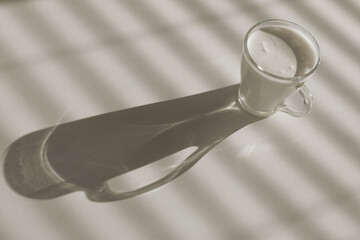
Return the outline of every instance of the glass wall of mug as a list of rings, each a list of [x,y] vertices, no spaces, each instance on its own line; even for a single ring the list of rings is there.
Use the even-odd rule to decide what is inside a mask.
[[[239,89],[239,102],[246,110],[253,114],[260,116],[268,116],[273,114],[278,111],[285,112],[294,116],[303,116],[307,114],[312,106],[312,96],[310,92],[304,84],[307,79],[317,68],[320,62],[320,53],[318,44],[312,35],[302,27],[294,23],[283,20],[268,20],[254,25],[248,32],[245,37],[243,45],[243,51],[241,65],[241,77]],[[285,103],[286,99],[297,91],[303,99],[304,103],[304,107],[299,109],[290,106]]]

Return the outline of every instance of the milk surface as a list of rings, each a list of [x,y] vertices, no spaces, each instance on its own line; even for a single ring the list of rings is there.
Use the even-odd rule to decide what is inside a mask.
[[[277,76],[284,77],[294,77],[296,73],[297,69],[297,59],[295,54],[291,48],[280,38],[270,33],[259,30],[250,35],[248,41],[247,45],[249,53],[251,57],[261,69],[267,72]]]

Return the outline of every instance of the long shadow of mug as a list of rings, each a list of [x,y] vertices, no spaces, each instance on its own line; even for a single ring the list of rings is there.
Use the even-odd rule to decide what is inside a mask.
[[[8,183],[15,191],[24,196],[37,199],[51,199],[75,191],[85,191],[90,200],[99,202],[114,201],[131,197],[143,193],[160,186],[170,181],[180,175],[192,166],[216,145],[231,134],[242,128],[263,118],[248,114],[238,103],[238,84],[227,87],[187,97],[142,106],[109,113],[56,126],[31,133],[17,140],[10,145],[5,156],[4,171]],[[182,161],[173,171],[156,181],[134,190],[121,193],[113,191],[107,183],[109,180],[155,162],[189,147],[196,147],[195,151]]]

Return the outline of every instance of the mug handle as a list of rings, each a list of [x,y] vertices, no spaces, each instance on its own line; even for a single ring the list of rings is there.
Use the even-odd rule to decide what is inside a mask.
[[[301,86],[296,87],[297,90],[300,95],[303,99],[304,103],[304,107],[302,109],[298,109],[294,107],[290,106],[285,103],[279,105],[276,109],[276,111],[279,111],[284,112],[296,117],[301,117],[306,115],[311,110],[313,103],[313,97],[311,93],[308,88],[304,85],[299,85]]]

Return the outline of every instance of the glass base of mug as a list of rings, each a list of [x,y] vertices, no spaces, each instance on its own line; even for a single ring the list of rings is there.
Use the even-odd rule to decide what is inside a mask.
[[[245,110],[251,114],[254,115],[261,117],[267,117],[272,115],[277,112],[275,111],[277,110],[269,111],[261,111],[252,107],[248,105],[243,97],[239,94],[238,99],[238,104]]]

